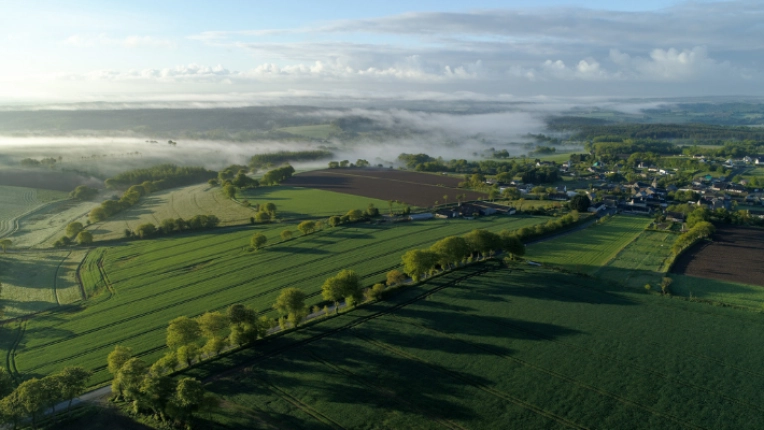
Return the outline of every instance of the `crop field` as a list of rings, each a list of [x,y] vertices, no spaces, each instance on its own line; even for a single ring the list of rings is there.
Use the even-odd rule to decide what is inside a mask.
[[[56,240],[63,236],[67,225],[74,221],[79,221],[84,225],[87,220],[87,213],[99,203],[94,202],[69,199],[48,204],[18,219],[18,228],[10,238],[16,247],[51,247]]]
[[[382,213],[388,213],[390,206],[388,201],[317,189],[285,186],[263,187],[251,189],[246,189],[238,192],[237,199],[249,201],[252,205],[273,202],[277,208],[277,218],[281,220],[296,218],[325,217],[344,214],[353,209],[365,210],[369,204],[373,204]],[[399,212],[403,209],[402,205],[394,204],[393,209]]]
[[[253,209],[242,206],[224,197],[219,187],[211,187],[206,184],[202,184],[166,190],[150,194],[142,199],[140,203],[104,221],[94,224],[90,228],[97,240],[124,238],[124,230],[128,228],[134,231],[140,224],[151,223],[158,225],[164,219],[181,217],[187,219],[197,215],[216,215],[221,221],[221,226],[243,224],[248,223],[250,217],[254,215]]]
[[[492,262],[461,269],[405,291],[388,301],[366,307],[269,341],[188,372],[202,379],[232,365],[240,369],[215,380],[208,388],[225,399],[223,409],[204,422],[204,428],[252,428],[266,423],[279,428],[341,429],[372,428],[447,428],[456,429],[543,428],[757,429],[764,427],[764,393],[759,389],[764,380],[759,341],[764,322],[762,315],[666,298],[630,290],[611,290],[606,284],[596,289],[589,279],[528,267],[505,269]],[[674,331],[665,327],[685,327]]]
[[[435,202],[445,203],[444,195],[448,195],[448,202],[457,202],[457,195],[466,194],[466,200],[476,200],[486,197],[483,193],[454,188],[459,183],[459,179],[445,175],[441,176],[407,171],[376,169],[332,169],[297,174],[284,183],[296,187],[305,187],[338,192],[378,199],[386,201],[397,200],[413,206],[424,207],[434,206]]]
[[[6,305],[5,319],[13,318],[53,308],[60,305],[72,303],[82,298],[76,276],[76,270],[86,251],[78,250],[71,251],[57,251],[42,253],[16,254],[0,254],[0,281],[3,285],[3,291],[2,298]]]
[[[32,211],[49,202],[67,198],[66,193],[55,191],[30,188],[4,186],[0,186],[0,237],[6,236],[14,232],[18,228],[17,219],[23,215]]]
[[[736,226],[717,226],[717,232],[712,236],[713,242],[702,242],[682,254],[676,261],[672,269],[672,273],[688,275],[695,277],[707,278],[730,282],[764,286],[764,229],[740,227]]]
[[[93,249],[84,262],[81,276],[86,294],[91,296],[100,291],[83,311],[75,313],[55,313],[30,320],[24,336],[15,352],[17,369],[27,375],[47,374],[69,364],[78,364],[97,371],[90,383],[96,384],[106,382],[105,357],[116,343],[132,347],[137,354],[149,354],[149,359],[156,359],[164,350],[164,338],[168,320],[181,315],[197,315],[210,310],[223,309],[233,303],[245,303],[270,316],[276,316],[271,307],[281,289],[288,287],[300,288],[308,294],[308,305],[320,303],[320,288],[324,279],[345,268],[357,271],[365,285],[383,280],[386,272],[400,265],[401,254],[410,249],[429,246],[442,237],[466,233],[479,227],[491,230],[515,229],[548,221],[547,217],[486,217],[478,220],[436,220],[388,225],[357,224],[330,229],[284,242],[277,238],[283,229],[295,230],[295,225],[283,224],[253,227],[222,233],[202,233],[125,243],[117,247]],[[257,252],[249,252],[249,239],[254,232],[263,232],[271,245]]]
[[[527,249],[525,257],[530,260],[547,264],[579,273],[593,274],[612,259],[616,257],[621,250],[639,236],[651,221],[646,218],[623,216],[616,216],[602,224],[597,224],[585,229],[547,241],[537,244],[530,245]]]
[[[631,242],[627,245],[612,259],[604,266],[595,272],[595,276],[630,287],[641,288],[648,283],[657,288],[665,274],[665,263],[672,254],[671,247],[678,236],[676,234],[651,231],[643,231]]]

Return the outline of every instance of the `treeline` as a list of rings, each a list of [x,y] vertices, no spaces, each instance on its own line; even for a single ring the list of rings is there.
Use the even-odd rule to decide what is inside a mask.
[[[345,168],[351,167],[349,168],[357,167],[361,168],[370,166],[370,164],[367,160],[363,159],[358,159],[355,163],[351,163],[349,160],[335,161],[329,161],[328,166],[330,169]]]
[[[187,220],[180,218],[175,219],[169,218],[162,220],[158,226],[151,223],[144,223],[137,227],[135,231],[128,229],[125,230],[125,237],[138,237],[142,239],[162,234],[168,234],[177,233],[185,231],[192,231],[210,229],[217,227],[220,222],[219,218],[214,215],[196,215]]]
[[[524,255],[525,249],[523,241],[559,230],[573,224],[579,220],[579,212],[574,211],[558,219],[531,227],[525,227],[518,230],[504,230],[497,234],[483,229],[477,229],[463,236],[453,236],[444,238],[437,242],[428,249],[416,249],[406,252],[402,257],[403,269],[406,274],[416,281],[434,272],[439,268],[445,270],[461,263],[490,256],[502,251],[506,252],[513,258]]]
[[[130,186],[118,200],[106,200],[102,202],[100,206],[94,208],[88,213],[89,222],[98,222],[106,219],[134,205],[144,196],[150,193],[158,190],[154,182],[146,181],[143,184]]]
[[[88,245],[93,243],[93,236],[91,232],[84,230],[84,227],[82,223],[76,221],[67,225],[64,235],[53,244],[57,248],[70,245],[76,241],[80,245]]]
[[[699,147],[699,146],[684,147],[683,152],[686,155],[701,155],[713,157],[728,157],[739,158],[747,155],[751,156],[755,156],[764,152],[764,141],[744,140],[746,141],[730,141],[724,142],[722,147],[718,148]]]
[[[585,144],[585,149],[592,152],[598,157],[616,157],[622,154],[643,153],[649,152],[666,155],[681,154],[681,148],[671,143],[658,141],[646,140],[620,139],[616,141],[596,141]],[[608,137],[608,139],[613,139],[613,137]]]
[[[411,154],[403,153],[398,156],[398,161],[405,165],[408,169],[430,172],[448,172],[470,174],[495,175],[505,173],[504,177],[509,178],[528,172],[536,170],[537,174],[543,172],[544,174],[539,176],[535,182],[543,182],[538,179],[545,179],[549,181],[557,180],[555,176],[558,168],[554,165],[537,169],[535,162],[526,158],[506,160],[490,160],[468,161],[464,159],[455,159],[448,161],[441,158],[434,158],[426,154]]]
[[[177,166],[173,164],[163,164],[142,169],[136,169],[123,172],[105,181],[106,187],[110,189],[123,189],[133,185],[142,184],[146,182],[152,182],[155,189],[164,189],[205,182],[217,176],[216,172],[208,170],[202,167],[192,166]]]
[[[288,179],[295,173],[295,169],[290,165],[288,165],[269,171],[261,177],[260,183],[267,185],[276,185]]]
[[[575,140],[592,140],[599,136],[607,135],[618,136],[622,138],[641,139],[687,139],[707,141],[721,141],[733,139],[740,140],[764,140],[764,130],[757,127],[712,125],[704,124],[619,124],[593,124],[566,122],[561,120],[549,121],[550,127],[554,130],[578,130],[570,139]]]
[[[78,365],[65,368],[60,372],[41,378],[32,378],[22,382],[15,389],[13,381],[9,374],[0,368],[0,420],[0,424],[11,425],[15,429],[26,421],[31,421],[32,428],[37,428],[38,422],[49,409],[53,425],[57,426],[59,415],[54,406],[62,402],[68,401],[67,417],[70,413],[73,399],[84,393],[91,373]]]
[[[288,163],[295,162],[314,161],[329,158],[333,156],[332,152],[325,150],[315,150],[311,151],[284,151],[262,154],[258,154],[251,157],[249,163],[249,167],[253,169],[257,169]]]
[[[20,165],[23,167],[30,167],[32,168],[39,167],[54,168],[58,160],[54,158],[43,158],[40,160],[29,158],[25,158],[20,161]]]
[[[680,235],[677,239],[672,247],[672,252],[675,256],[680,254],[684,250],[701,240],[711,236],[715,231],[715,227],[709,221],[699,221],[690,230]]]

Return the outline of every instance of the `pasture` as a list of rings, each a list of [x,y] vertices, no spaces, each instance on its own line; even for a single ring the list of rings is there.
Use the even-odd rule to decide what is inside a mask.
[[[764,289],[760,286],[750,285],[734,282],[673,273],[669,275],[673,281],[670,287],[671,294],[702,301],[711,302],[717,304],[745,307],[760,311],[764,309]]]
[[[383,280],[386,272],[400,265],[401,255],[409,249],[429,246],[442,237],[466,233],[479,227],[491,230],[515,229],[548,221],[547,217],[487,217],[476,220],[439,220],[383,225],[357,224],[328,229],[306,236],[297,235],[292,241],[280,242],[279,235],[283,229],[295,230],[295,224],[269,225],[217,232],[207,232],[123,243],[113,247],[91,251],[84,263],[81,276],[87,294],[94,297],[81,312],[43,315],[31,320],[15,352],[18,371],[28,376],[48,374],[70,364],[77,364],[96,371],[90,383],[102,384],[110,378],[105,369],[105,357],[116,344],[129,346],[138,354],[154,360],[164,351],[165,333],[168,321],[180,315],[194,316],[206,311],[223,309],[234,303],[246,303],[268,316],[276,316],[270,307],[282,288],[298,287],[307,293],[309,306],[320,303],[320,288],[324,279],[345,268],[356,270],[366,286]],[[267,235],[269,246],[257,252],[249,252],[249,239],[255,231]]]
[[[592,275],[616,257],[620,251],[639,236],[649,224],[650,219],[637,217],[623,216],[616,216],[601,224],[596,224],[585,229],[544,242],[528,246],[525,257],[530,260],[565,269],[570,271]]]
[[[7,186],[0,186],[0,237],[8,236],[18,229],[17,221],[19,217],[31,212],[47,203],[67,198],[67,194],[63,192],[48,190],[30,188]]]
[[[604,266],[595,271],[595,276],[633,288],[640,288],[649,283],[653,288],[657,288],[665,274],[667,261],[672,254],[671,248],[678,235],[665,232],[643,231]]]
[[[261,187],[242,190],[237,193],[237,199],[249,201],[252,205],[273,202],[277,208],[277,218],[283,220],[296,218],[325,217],[344,214],[353,209],[365,210],[369,204],[373,204],[382,213],[388,213],[390,206],[388,201],[362,197],[348,194],[309,188],[286,186],[277,186],[273,187]],[[400,211],[404,208],[398,204],[394,204],[394,210]]]
[[[371,428],[447,428],[454,429],[545,428],[756,429],[764,427],[764,393],[760,390],[764,377],[758,344],[764,321],[762,315],[666,298],[632,290],[614,290],[605,284],[593,285],[590,279],[527,267],[501,268],[496,262],[468,267],[434,279],[421,286],[407,289],[390,299],[265,342],[187,372],[200,378],[218,375],[221,370],[237,366],[239,370],[216,378],[207,388],[224,398],[223,408],[211,417],[199,416],[204,428],[250,428],[268,425],[279,428],[344,429]]]
[[[10,319],[54,308],[60,305],[68,304],[82,299],[78,283],[76,279],[76,270],[85,253],[82,249],[41,253],[17,254],[0,254],[0,279],[3,285],[2,298],[6,306],[5,318]]]
[[[68,199],[48,204],[18,219],[18,229],[9,237],[16,247],[52,247],[56,240],[63,236],[67,225],[72,222],[78,221],[85,225],[87,220],[87,213],[99,204],[91,201],[81,201]]]

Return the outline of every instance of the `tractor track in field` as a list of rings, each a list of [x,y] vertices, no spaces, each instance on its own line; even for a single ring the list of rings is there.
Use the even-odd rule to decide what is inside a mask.
[[[6,360],[7,368],[16,382],[21,382],[21,375],[17,368],[15,359],[16,351],[20,344],[26,329],[27,319],[25,318],[21,318],[17,320],[18,326],[13,342],[6,354]]]
[[[589,391],[609,398],[626,405],[634,407],[643,411],[671,421],[682,426],[698,430],[707,430],[706,428],[687,423],[674,415],[654,410],[643,403],[625,398],[601,388],[585,383],[563,374],[531,363],[525,360],[514,357],[494,351],[490,348],[485,347],[459,338],[452,335],[424,325],[404,321],[404,323],[430,331],[437,333],[450,339],[483,351],[495,356],[521,365],[572,384]]]
[[[256,363],[281,354],[285,352],[314,342],[324,338],[351,328],[368,321],[387,315],[413,303],[421,300],[437,292],[446,288],[451,287],[464,280],[494,270],[494,268],[486,268],[484,267],[480,270],[472,271],[444,284],[432,288],[423,292],[412,298],[399,303],[387,309],[362,317],[357,318],[342,326],[319,333],[306,339],[300,340],[268,352],[245,363],[233,367],[225,371],[205,379],[204,382],[211,382],[229,376],[249,367]]]
[[[386,398],[391,400],[404,407],[410,411],[415,412],[426,417],[431,420],[437,422],[446,428],[453,430],[467,430],[467,429],[449,420],[444,419],[434,415],[430,412],[401,398],[393,391],[381,386],[364,381],[358,374],[334,364],[323,358],[314,351],[309,351],[308,354],[316,361],[323,365],[332,369],[335,373],[349,377],[361,385],[375,391]],[[311,348],[311,345],[306,348]]]
[[[306,414],[336,430],[346,430],[346,428],[320,412],[274,385],[260,378],[255,377],[259,384],[278,397],[291,404]]]
[[[53,291],[57,306],[61,306],[60,300],[58,296],[58,284],[59,272],[64,262],[68,259],[72,252],[71,249],[60,261],[57,266],[54,274],[53,281]]]
[[[495,397],[513,404],[538,415],[572,428],[584,430],[588,430],[588,428],[556,414],[545,410],[531,403],[476,381],[462,373],[453,371],[437,364],[408,353],[390,345],[357,333],[352,334],[360,340],[399,356],[422,364],[441,374],[451,378],[460,380],[475,388]]]

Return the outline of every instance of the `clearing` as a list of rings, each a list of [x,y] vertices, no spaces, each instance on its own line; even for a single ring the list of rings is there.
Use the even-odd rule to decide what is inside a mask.
[[[261,420],[280,428],[348,429],[353,428],[449,428],[453,429],[542,428],[758,429],[764,427],[764,393],[760,390],[764,377],[758,345],[764,322],[761,315],[662,297],[632,290],[612,291],[606,285],[596,289],[587,278],[528,267],[503,268],[496,262],[472,266],[436,278],[421,286],[407,289],[390,299],[265,342],[187,372],[202,379],[237,365],[240,371],[228,371],[207,387],[224,399],[224,409],[205,419],[204,428],[253,428]]]

